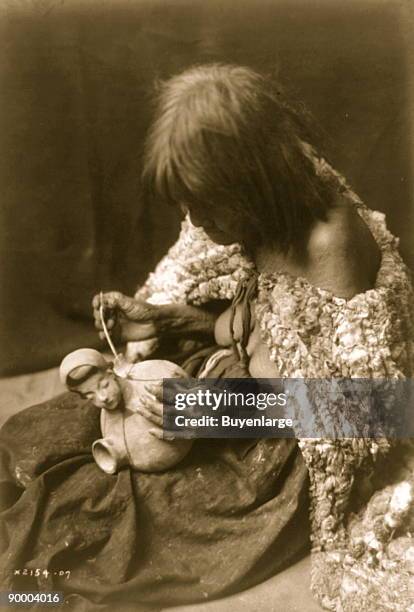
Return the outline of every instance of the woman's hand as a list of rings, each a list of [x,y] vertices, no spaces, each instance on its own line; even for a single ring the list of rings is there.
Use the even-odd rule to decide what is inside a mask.
[[[149,433],[158,439],[171,441],[175,439],[175,432],[169,431],[163,427],[163,397],[162,384],[158,384],[146,385],[146,396],[141,398],[141,404],[138,410],[139,414],[148,420],[153,426],[153,428],[149,430]]]
[[[188,305],[175,304],[153,305],[145,301],[126,296],[119,292],[114,291],[102,294],[102,300],[105,320],[108,330],[118,331],[121,341],[139,341],[158,337],[163,334],[177,335],[198,333],[213,334],[217,315],[206,310]],[[92,301],[96,329],[100,330],[100,338],[104,338],[100,314],[101,295],[97,294]]]
[[[108,329],[118,335],[119,339],[125,341],[136,341],[145,340],[156,337],[159,333],[157,323],[161,315],[160,311],[160,307],[152,305],[142,300],[138,300],[134,298],[126,296],[119,292],[114,291],[96,295],[93,299],[92,304],[95,323],[95,327],[100,331],[99,335],[103,340],[105,336],[102,325],[100,311],[101,303],[103,306],[103,312],[105,323]]]
[[[177,438],[176,431],[167,429],[168,422],[171,422],[171,415],[174,416],[175,412],[175,408],[172,402],[175,394],[173,394],[167,407],[167,414],[169,418],[164,419],[164,408],[166,405],[166,401],[163,397],[163,383],[149,383],[145,385],[146,392],[146,396],[141,398],[141,404],[137,411],[154,426],[148,431],[153,436],[161,440],[173,441],[174,440],[195,438],[197,434],[197,429],[186,425],[180,427],[180,436]],[[191,409],[187,409],[186,416],[190,416],[189,410],[191,410],[192,416],[200,416],[199,411],[196,406]]]

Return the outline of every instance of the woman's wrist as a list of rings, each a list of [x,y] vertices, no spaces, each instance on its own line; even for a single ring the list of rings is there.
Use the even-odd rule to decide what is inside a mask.
[[[189,305],[166,304],[161,306],[162,311],[158,323],[160,327],[160,332],[173,333],[199,333],[213,336],[217,315],[202,308]]]

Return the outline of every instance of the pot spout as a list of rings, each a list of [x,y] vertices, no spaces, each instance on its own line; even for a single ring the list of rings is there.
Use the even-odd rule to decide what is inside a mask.
[[[110,437],[97,440],[92,444],[92,453],[95,461],[101,470],[109,474],[114,474],[123,466],[128,464],[128,459],[126,449],[121,446],[118,441]]]

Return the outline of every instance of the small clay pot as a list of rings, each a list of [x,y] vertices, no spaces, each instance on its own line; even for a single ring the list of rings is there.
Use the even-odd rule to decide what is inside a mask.
[[[149,396],[144,386],[152,382],[160,382],[165,378],[188,378],[187,372],[172,362],[164,360],[148,360],[133,365],[121,360],[114,364],[114,372],[122,389],[124,400],[124,407],[114,410],[101,410],[101,429],[103,438],[94,442],[92,446],[92,453],[97,464],[105,473],[114,474],[123,466],[128,465],[137,470],[145,472],[155,472],[167,470],[183,459],[189,451],[192,445],[192,440],[178,439],[173,441],[161,440],[153,436],[148,431],[155,426],[137,412],[143,398]]]

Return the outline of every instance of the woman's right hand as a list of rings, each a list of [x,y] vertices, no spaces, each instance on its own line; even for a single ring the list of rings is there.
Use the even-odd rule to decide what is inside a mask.
[[[203,334],[213,335],[217,315],[199,307],[185,304],[173,304],[153,305],[145,301],[126,296],[118,292],[114,291],[102,294],[105,322],[109,331],[119,331],[121,341],[140,341],[159,337],[165,334],[174,335],[181,337],[188,335]],[[104,338],[100,314],[101,294],[95,296],[92,303],[94,312],[95,325],[100,332],[100,337]]]
[[[145,340],[157,337],[159,333],[157,322],[160,318],[161,313],[159,307],[150,304],[145,301],[126,296],[121,293],[116,291],[95,295],[92,302],[95,326],[99,331],[99,336],[103,339],[105,338],[101,318],[100,311],[101,303],[103,306],[103,316],[108,330],[119,339],[123,341],[136,341]]]

